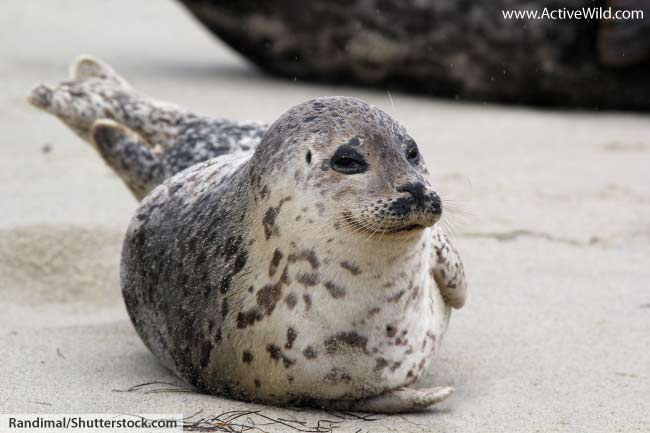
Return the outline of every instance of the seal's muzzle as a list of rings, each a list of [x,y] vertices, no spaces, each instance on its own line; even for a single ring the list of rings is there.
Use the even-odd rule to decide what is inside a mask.
[[[408,230],[418,228],[430,227],[438,221],[442,213],[442,204],[439,196],[435,191],[429,190],[422,182],[415,182],[402,185],[396,189],[399,192],[409,193],[407,196],[401,197],[392,202],[389,209],[393,215],[403,218],[404,225],[398,230]]]

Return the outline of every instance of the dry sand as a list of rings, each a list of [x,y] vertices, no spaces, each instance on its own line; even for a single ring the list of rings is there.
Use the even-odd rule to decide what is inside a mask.
[[[0,412],[178,413],[209,416],[236,409],[262,409],[263,415],[301,420],[314,427],[319,419],[334,420],[335,431],[410,432],[615,432],[649,431],[650,415],[650,116],[624,113],[545,111],[532,109],[458,103],[392,93],[393,106],[385,92],[304,84],[265,77],[204,31],[177,4],[167,1],[13,1],[4,1],[0,18],[0,293],[0,348]],[[471,288],[468,305],[454,316],[442,349],[424,384],[452,384],[459,390],[452,398],[427,413],[362,420],[314,411],[294,411],[254,405],[190,393],[148,392],[171,387],[151,384],[128,392],[118,392],[150,381],[175,382],[137,338],[123,306],[117,280],[121,238],[136,204],[124,186],[90,149],[57,121],[27,106],[23,98],[33,84],[63,79],[69,62],[80,53],[91,53],[110,62],[144,92],[217,116],[271,121],[294,104],[315,96],[339,94],[356,96],[383,107],[403,122],[421,146],[436,185],[446,198],[457,244],[465,260]],[[239,418],[240,423],[265,423],[260,415]],[[264,427],[265,431],[283,431],[287,428],[277,424]]]

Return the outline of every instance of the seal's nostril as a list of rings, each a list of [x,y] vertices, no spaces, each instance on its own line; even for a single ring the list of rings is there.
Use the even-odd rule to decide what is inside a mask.
[[[407,192],[411,194],[415,200],[416,204],[420,207],[424,207],[425,197],[426,199],[425,192],[425,185],[419,182],[414,183],[409,183],[401,186],[397,188],[397,192]]]

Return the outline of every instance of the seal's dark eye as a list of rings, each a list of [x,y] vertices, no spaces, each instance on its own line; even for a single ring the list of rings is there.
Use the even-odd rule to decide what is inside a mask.
[[[364,158],[354,147],[347,145],[342,145],[337,150],[330,160],[330,165],[332,169],[340,173],[347,174],[355,174],[365,172],[368,167]]]
[[[418,163],[420,159],[420,155],[417,147],[413,144],[413,145],[407,148],[407,150],[406,154],[407,158],[411,163],[416,164]]]

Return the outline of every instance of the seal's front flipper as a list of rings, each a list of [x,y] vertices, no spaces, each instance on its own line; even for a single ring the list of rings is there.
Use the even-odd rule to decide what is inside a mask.
[[[337,410],[341,410],[376,413],[401,413],[418,411],[427,408],[444,400],[450,396],[453,392],[454,388],[447,386],[445,387],[423,388],[424,389],[402,388],[396,389],[375,397],[371,397],[366,399],[345,401],[347,400],[332,401],[327,403],[326,408]]]
[[[93,123],[91,134],[95,147],[105,161],[127,185],[138,200],[142,199],[148,192],[163,181],[167,175],[164,165],[160,158],[161,152],[159,148],[154,148],[136,133],[123,126],[109,119],[101,119]]]
[[[463,264],[459,254],[443,231],[439,228],[434,227],[432,231],[432,240],[434,248],[432,248],[431,259],[432,266],[430,272],[446,304],[457,309],[462,308],[465,303],[467,294],[467,284]]]

